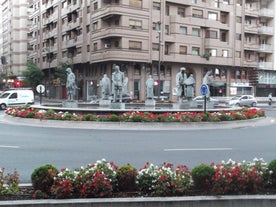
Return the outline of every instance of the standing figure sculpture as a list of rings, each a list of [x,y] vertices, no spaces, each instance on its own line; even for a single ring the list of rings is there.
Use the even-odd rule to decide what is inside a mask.
[[[180,69],[180,73],[179,71],[176,76],[176,80],[177,94],[179,102],[182,102],[183,101],[183,97],[187,96],[186,95],[185,81],[187,78],[186,72],[186,68],[185,67],[181,67]]]
[[[101,98],[104,100],[108,100],[109,94],[110,96],[111,82],[109,78],[108,78],[106,74],[104,74],[104,75],[100,82],[101,90],[101,96],[102,94]]]
[[[119,102],[122,102],[122,89],[124,81],[124,73],[120,71],[120,69],[118,65],[114,65],[113,67],[114,71],[112,74],[112,84],[113,98],[113,102],[117,102],[116,101],[119,96]]]
[[[153,99],[154,95],[153,91],[154,87],[154,78],[153,80],[152,75],[149,75],[149,76],[146,82],[146,98],[149,99]]]
[[[75,76],[71,69],[72,68],[68,68],[66,69],[67,77],[66,87],[67,93],[67,100],[72,101],[74,100],[75,92],[76,94],[76,89],[78,89],[78,88],[75,82]]]
[[[211,78],[209,77],[212,73],[212,71],[207,71],[204,77],[203,76],[202,84],[208,85],[207,86],[207,94],[206,95],[208,101],[210,98],[210,85],[212,82]]]
[[[190,75],[184,82],[186,86],[186,96],[189,102],[192,98],[193,98],[195,93],[194,92],[195,80],[192,73],[191,75],[190,73]]]

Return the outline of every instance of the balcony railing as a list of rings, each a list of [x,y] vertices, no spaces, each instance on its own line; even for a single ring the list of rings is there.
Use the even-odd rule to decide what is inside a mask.
[[[273,62],[259,62],[258,65],[258,69],[274,70],[273,69]]]

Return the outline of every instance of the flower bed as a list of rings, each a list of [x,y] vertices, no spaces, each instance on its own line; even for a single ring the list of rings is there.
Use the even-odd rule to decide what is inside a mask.
[[[97,114],[91,113],[81,114],[66,112],[57,112],[53,110],[40,110],[27,107],[12,107],[14,108],[9,108],[4,112],[7,114],[15,117],[40,119],[47,120],[59,120],[82,121],[93,121],[102,122],[106,121],[110,122],[213,122],[222,121],[245,120],[252,119],[266,116],[265,115],[265,111],[260,109],[254,108],[243,108],[240,110],[227,111],[223,110],[219,112],[175,112],[159,113],[134,111],[124,112],[117,114]]]
[[[257,194],[268,194],[274,191],[276,187],[276,160],[271,161],[268,165],[263,159],[254,158],[253,161],[244,161],[240,163],[235,161],[231,160],[217,164],[213,163],[209,165],[201,164],[190,171],[188,167],[184,165],[179,165],[175,167],[172,163],[164,163],[160,166],[147,162],[144,167],[138,170],[129,164],[120,167],[111,162],[109,162],[104,159],[100,160],[93,164],[71,170],[66,168],[61,170],[52,176],[52,180],[47,189],[41,189],[39,184],[34,190],[34,198],[55,198],[59,199],[70,198],[91,198],[114,197],[130,191],[135,193],[136,196],[158,196],[162,197],[167,196],[202,195],[234,195]],[[49,182],[49,175],[47,175],[47,182]],[[42,176],[41,180],[45,180]]]
[[[64,168],[59,171],[54,166],[49,164],[41,166],[35,169],[31,175],[32,181],[33,199],[43,199],[52,198],[56,199],[75,198],[96,198],[140,196],[155,197],[209,195],[232,195],[275,194],[276,186],[276,159],[272,160],[268,165],[263,159],[256,158],[251,161],[236,162],[230,159],[229,161],[216,164],[215,163],[198,165],[191,170],[186,165],[179,165],[175,167],[172,163],[164,163],[158,166],[148,162],[143,167],[138,170],[129,163],[122,166],[117,166],[114,162],[109,162],[104,159],[96,161],[96,163],[75,169]],[[2,173],[0,178],[2,183],[6,183],[6,187],[3,185],[0,186],[0,196],[6,194],[13,195],[20,189],[18,188],[19,176],[15,170],[14,174],[9,174],[6,178]]]

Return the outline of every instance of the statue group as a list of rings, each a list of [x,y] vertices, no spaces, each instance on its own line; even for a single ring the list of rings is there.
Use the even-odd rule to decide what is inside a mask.
[[[176,75],[176,84],[178,100],[180,103],[182,102],[184,97],[185,97],[189,100],[191,100],[194,96],[195,93],[194,92],[195,80],[192,73],[191,73],[187,79],[186,69],[185,67],[181,67],[179,72]]]
[[[126,76],[125,78],[124,72],[120,72],[120,67],[117,65],[113,65],[114,72],[112,73],[112,77],[111,81],[105,73],[100,81],[101,91],[101,100],[108,100],[110,95],[113,94],[113,102],[122,102],[123,93],[127,93],[127,88],[128,80]],[[195,80],[193,74],[190,74],[188,78],[186,72],[186,67],[181,67],[179,72],[176,75],[176,82],[177,94],[179,103],[183,103],[182,102],[185,97],[189,102],[195,95],[194,89],[195,85]],[[67,101],[73,101],[75,96],[77,87],[74,73],[72,72],[71,68],[66,68],[67,78],[66,86],[67,92]],[[150,74],[146,82],[146,99],[154,99],[154,80]],[[213,72],[208,70],[202,80],[202,84],[206,84],[208,88],[207,95],[208,100],[210,98],[210,92],[209,87],[211,83],[210,74]]]

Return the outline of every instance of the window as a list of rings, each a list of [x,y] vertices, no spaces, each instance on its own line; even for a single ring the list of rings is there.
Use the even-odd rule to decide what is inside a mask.
[[[187,46],[180,46],[179,49],[179,53],[182,54],[186,55],[187,53]]]
[[[93,31],[97,30],[98,28],[98,22],[94,22],[93,25]]]
[[[130,18],[129,23],[130,28],[135,29],[141,29],[142,27],[142,21],[138,20],[135,20],[131,19]]]
[[[222,56],[224,57],[228,57],[228,50],[222,50]]]
[[[185,8],[179,7],[177,13],[180,17],[185,17]]]
[[[98,50],[98,43],[94,43],[93,45],[93,49],[94,51]]]
[[[236,51],[235,54],[236,59],[237,58],[241,58],[241,52],[240,51]]]
[[[129,41],[129,49],[136,50],[141,50],[142,48],[142,42],[136,41]]]
[[[87,6],[86,11],[87,9],[87,13],[90,13],[90,6]]]
[[[241,34],[236,34],[236,40],[241,40]]]
[[[192,55],[199,55],[200,48],[196,47],[192,47]]]
[[[213,12],[208,12],[208,19],[213,20],[217,20],[218,14]]]
[[[200,35],[200,29],[197,28],[193,28],[192,31],[192,35],[195,36],[199,37]]]
[[[153,26],[152,29],[158,31],[160,31],[160,26],[157,22],[153,22]]]
[[[166,8],[165,12],[166,16],[169,16],[170,14],[170,8],[167,4],[166,6]]]
[[[160,3],[158,2],[153,2],[153,10],[160,10]]]
[[[217,55],[217,50],[215,49],[211,49],[209,50],[210,56],[216,57]]]
[[[95,2],[94,5],[94,11],[98,9],[98,2]]]
[[[159,51],[159,44],[157,43],[153,43],[152,48],[153,51]]]
[[[181,26],[180,27],[179,33],[182,35],[186,35],[187,33],[187,27]]]
[[[203,18],[203,10],[193,9],[192,12],[192,16],[198,18]]]
[[[129,0],[129,4],[131,7],[135,7],[142,8],[142,0]]]
[[[87,52],[90,52],[90,45],[87,45]]]
[[[171,34],[170,33],[169,25],[165,25],[165,34],[167,35]]]
[[[239,16],[237,16],[236,19],[236,23],[242,23],[242,18]]]
[[[227,19],[228,15],[227,13],[221,12],[220,21],[221,23],[226,24],[227,23]]]
[[[217,38],[217,31],[209,30],[207,30],[206,33],[206,38],[218,39]]]

